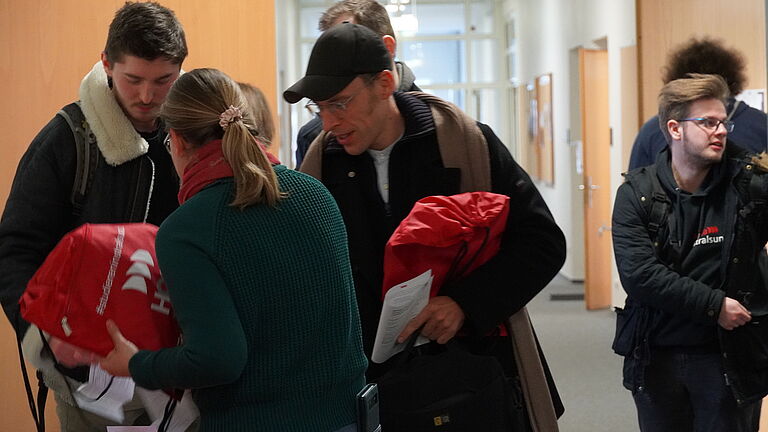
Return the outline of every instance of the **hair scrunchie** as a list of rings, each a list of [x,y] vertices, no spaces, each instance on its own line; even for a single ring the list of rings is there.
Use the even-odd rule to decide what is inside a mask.
[[[220,119],[219,124],[225,131],[229,125],[234,122],[242,119],[242,113],[241,108],[230,105],[228,109],[221,113],[219,117]]]

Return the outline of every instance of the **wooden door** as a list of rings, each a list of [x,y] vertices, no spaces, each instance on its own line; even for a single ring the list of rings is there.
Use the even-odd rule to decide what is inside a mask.
[[[595,50],[579,49],[580,87],[580,104],[584,166],[582,184],[577,187],[583,192],[584,204],[585,256],[585,300],[587,309],[608,308],[611,304],[611,277],[612,245],[610,231],[611,210],[610,183],[610,137],[608,83],[608,55],[606,50]]]

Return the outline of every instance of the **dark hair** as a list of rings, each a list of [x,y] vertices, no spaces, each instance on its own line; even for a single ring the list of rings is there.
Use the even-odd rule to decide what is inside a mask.
[[[276,175],[263,149],[250,131],[254,127],[252,119],[246,107],[245,98],[236,82],[219,70],[203,68],[193,70],[180,76],[172,86],[161,109],[160,117],[164,120],[167,127],[176,131],[194,147],[198,148],[215,139],[222,139],[222,149],[224,157],[233,170],[235,182],[235,196],[230,205],[242,208],[255,204],[275,205],[283,195],[280,191]],[[231,107],[241,110],[242,117],[238,117],[224,129],[220,124],[220,115]]]
[[[319,22],[319,31],[325,31],[332,27],[339,18],[345,15],[352,15],[354,19],[354,23],[362,25],[369,28],[375,32],[381,37],[388,35],[396,38],[391,24],[389,16],[385,8],[378,2],[374,0],[342,0],[329,7],[322,15]]]
[[[180,65],[188,54],[184,30],[172,10],[154,2],[127,2],[116,13],[114,18],[110,25],[106,45],[104,51],[110,64],[121,61],[124,55],[130,55],[151,61],[159,58],[163,58]]]
[[[688,117],[691,104],[698,100],[714,98],[719,100],[725,104],[725,99],[728,94],[728,88],[725,81],[721,76],[714,74],[689,74],[684,78],[673,80],[663,86],[658,97],[659,107],[658,115],[660,128],[668,144],[672,141],[667,126],[667,122],[672,119],[677,120]]]
[[[667,64],[662,79],[665,84],[676,79],[685,78],[689,73],[708,74],[717,74],[724,78],[732,96],[739,94],[742,90],[746,81],[744,57],[738,50],[726,48],[721,41],[705,37],[700,39],[694,38],[676,47],[668,56]]]

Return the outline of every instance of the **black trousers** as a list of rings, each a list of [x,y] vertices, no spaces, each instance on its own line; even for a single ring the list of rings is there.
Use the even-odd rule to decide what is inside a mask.
[[[640,430],[646,432],[758,432],[761,401],[739,407],[725,379],[720,353],[699,353],[695,354],[678,352],[656,351],[651,354],[651,362],[645,370],[645,386],[632,394],[637,408]]]

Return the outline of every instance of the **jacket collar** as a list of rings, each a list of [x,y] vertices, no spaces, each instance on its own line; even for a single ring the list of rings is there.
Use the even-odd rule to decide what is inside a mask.
[[[415,84],[415,76],[412,71],[405,63],[396,60],[395,65],[398,75],[400,82],[397,91],[419,91],[420,89]]]
[[[117,166],[147,153],[149,145],[145,139],[141,137],[121,108],[107,82],[107,77],[101,62],[97,62],[89,73],[82,80],[79,91],[79,96],[83,113],[97,141],[97,145],[105,160],[110,166]]]
[[[394,96],[397,106],[401,114],[405,121],[405,130],[401,140],[405,140],[418,137],[424,134],[434,132],[435,128],[435,124],[431,110],[428,104],[414,95],[400,92],[395,92]]]

